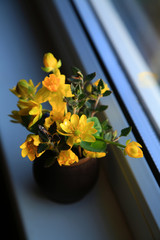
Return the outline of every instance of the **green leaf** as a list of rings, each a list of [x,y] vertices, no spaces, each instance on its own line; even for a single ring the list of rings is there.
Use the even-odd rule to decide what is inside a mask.
[[[115,140],[117,136],[117,130],[115,130],[112,134],[112,140]]]
[[[121,132],[120,137],[125,136],[127,136],[130,132],[132,129],[132,127],[128,127],[121,130]]]
[[[104,111],[109,107],[106,105],[102,105],[98,106],[95,110],[96,112],[100,112]]]
[[[65,144],[61,145],[61,150],[69,150],[71,148],[68,144],[64,143]]]
[[[52,142],[56,142],[60,141],[60,139],[59,135],[55,134],[52,136],[51,142],[52,140]]]
[[[49,155],[45,160],[44,167],[46,168],[50,167],[57,161],[58,153],[54,152],[51,152],[53,153]]]
[[[86,96],[83,92],[82,95],[81,93],[78,97],[79,102],[81,100],[84,100]]]
[[[101,132],[102,132],[102,128],[98,118],[96,117],[91,117],[87,119],[87,122],[94,122],[94,126],[93,127],[98,131],[94,134],[92,135],[95,136],[100,136]]]
[[[106,90],[103,94],[103,97],[108,96],[112,93],[110,90]]]
[[[104,139],[110,141],[112,140],[112,136],[113,136],[112,132],[109,132],[104,135]]]
[[[57,64],[57,68],[59,68],[63,65],[62,64],[61,60],[58,60]]]
[[[82,80],[78,78],[73,77],[71,78],[67,78],[68,80],[74,84],[77,84],[82,82]]]
[[[31,120],[31,116],[29,115],[25,116],[21,116],[23,126],[24,125],[27,129],[28,127],[28,126]]]
[[[72,93],[76,92],[75,91],[75,87],[73,83],[70,84],[70,85]]]
[[[102,130],[105,131],[111,130],[112,128],[109,124],[108,119],[107,119],[100,125],[102,126]]]
[[[56,161],[59,153],[49,150],[45,151],[39,158],[43,158],[45,160],[43,164],[44,167],[47,168],[53,165]]]
[[[42,119],[39,119],[34,125],[33,124],[29,130],[30,131],[33,133],[38,134],[39,128],[38,126],[41,125],[43,125],[45,121],[46,115],[47,114],[42,114],[44,115],[40,118]]]
[[[57,126],[55,121],[50,127],[48,130],[48,132],[52,135],[56,133],[57,131]]]
[[[95,100],[89,100],[85,102],[86,107],[90,109],[94,109],[93,108],[95,104]]]
[[[87,75],[84,79],[84,81],[87,81],[85,82],[90,81],[93,79],[95,79],[93,78],[97,75],[96,74],[95,72],[92,73]]]
[[[44,142],[48,142],[50,137],[51,137],[48,132],[43,126],[39,125],[38,128],[39,126],[38,134],[42,140]]]
[[[83,78],[83,74],[82,74],[80,69],[76,67],[73,67],[72,70],[73,74],[76,75],[77,75]]]
[[[105,152],[106,148],[106,143],[104,141],[100,140],[95,140],[97,141],[90,143],[92,142],[87,142],[81,141],[80,146],[84,149],[89,150],[87,151],[100,152]]]
[[[69,150],[70,148],[70,147],[66,142],[66,140],[65,136],[61,136],[61,137],[60,141],[58,145],[58,149],[59,151],[64,150]]]
[[[53,70],[49,67],[41,67],[42,70],[48,73],[49,72],[51,72]]]
[[[98,84],[98,89],[101,93],[101,89],[104,89],[104,83],[102,79],[101,78]]]
[[[78,107],[79,109],[83,107],[86,101],[85,99],[83,100],[82,100],[78,103]]]
[[[46,150],[47,150],[48,146],[48,145],[44,143],[40,143],[37,149],[37,153],[40,153]]]

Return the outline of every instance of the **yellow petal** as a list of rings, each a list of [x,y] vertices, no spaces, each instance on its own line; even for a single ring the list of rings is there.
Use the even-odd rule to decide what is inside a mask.
[[[36,102],[41,103],[48,101],[48,100],[50,97],[51,92],[45,87],[43,86],[44,87],[40,88],[36,94],[35,99]]]
[[[29,149],[26,148],[22,149],[21,154],[23,158],[27,156],[28,152],[28,150]]]
[[[133,142],[128,143],[124,151],[125,151],[125,154],[129,155],[131,157],[135,158],[139,158],[143,157],[143,151],[139,148],[142,147],[139,143],[133,141]]]
[[[60,126],[64,132],[65,131],[67,133],[72,133],[72,129],[71,131],[72,127],[70,121],[67,119],[66,118],[63,122],[63,123],[60,124]]]
[[[40,139],[39,135],[32,135],[33,141],[35,146],[38,146],[40,143]]]
[[[74,129],[76,129],[79,123],[79,116],[77,114],[73,114],[71,117],[71,124],[73,125]]]
[[[80,118],[79,122],[80,120],[80,124],[86,123],[87,119],[86,115],[83,114]]]
[[[20,145],[21,150],[22,149],[26,148],[26,144],[27,145],[25,141],[22,145]]]
[[[30,161],[33,161],[35,158],[35,154],[28,154],[28,159],[29,157]]]
[[[96,140],[94,136],[90,134],[86,134],[86,133],[82,135],[81,138],[83,141],[90,142],[95,142]]]

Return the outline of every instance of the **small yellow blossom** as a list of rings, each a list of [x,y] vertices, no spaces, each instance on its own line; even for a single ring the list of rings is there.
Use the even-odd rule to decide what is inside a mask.
[[[36,158],[34,157],[38,157],[43,154],[43,152],[38,154],[37,151],[38,145],[40,144],[40,140],[39,135],[35,135],[31,134],[29,136],[28,134],[26,141],[19,147],[22,149],[21,154],[23,158],[27,156],[28,156],[28,158],[32,161]]]
[[[30,122],[28,126],[28,128],[29,128],[39,120],[42,116],[42,105],[32,100],[27,101],[23,100],[19,100],[18,105],[18,106],[20,109],[21,110],[17,113],[21,116],[25,116],[30,115],[32,117]]]
[[[130,142],[130,141],[131,140],[127,141],[126,146],[124,150],[125,154],[129,155],[130,157],[137,158],[142,158],[143,156],[143,151],[141,150],[142,146],[138,143],[134,141]]]
[[[101,158],[106,156],[106,153],[104,152],[95,152],[84,150],[83,153],[85,157],[94,158]]]
[[[35,87],[31,79],[30,78],[29,82],[25,81],[27,80],[21,79],[14,88],[9,90],[18,97],[24,99],[33,99],[38,87],[40,84],[39,82]]]
[[[57,160],[60,166],[63,165],[69,166],[70,165],[74,163],[74,162],[78,162],[79,161],[78,157],[73,151],[69,149],[70,150],[63,150],[61,151]]]
[[[44,81],[42,81],[43,87],[37,92],[35,100],[42,103],[43,102],[49,101],[51,105],[53,105],[60,101],[61,102],[63,101],[64,97],[72,97],[73,95],[71,91],[71,89],[70,84],[65,84],[65,75],[61,75],[57,76],[54,74],[50,74],[49,77],[45,77]]]
[[[58,89],[60,85],[60,77],[58,77],[54,74],[50,74],[50,76],[45,77],[44,81],[42,81],[43,86],[47,88],[50,92],[56,92]]]
[[[74,143],[79,143],[82,141],[91,142],[95,142],[95,137],[92,135],[98,131],[94,128],[93,129],[94,123],[95,122],[87,122],[87,117],[84,115],[82,115],[79,119],[79,116],[75,114],[74,113],[71,117],[71,119],[69,120],[65,118],[63,122],[63,123],[60,124],[61,129],[65,132],[59,132],[64,135],[69,136],[67,143],[68,145],[73,146]]]
[[[108,86],[105,82],[103,82],[104,86],[103,90],[102,88],[101,90],[101,94],[102,96],[105,92],[106,91],[110,90]],[[95,83],[94,81],[94,85],[97,86],[98,86],[100,79],[98,79]]]
[[[48,129],[55,121],[60,123],[63,122],[65,116],[66,108],[66,103],[64,102],[56,102],[58,103],[53,106],[52,107],[52,111],[50,112],[50,116],[45,119],[45,127]]]
[[[57,60],[52,53],[48,53],[44,54],[43,60],[43,63],[45,67],[46,68],[41,68],[43,69],[47,72],[51,72],[51,71],[55,73],[57,75],[59,73],[59,69],[58,69],[61,65],[61,61],[59,60],[58,62]]]
[[[44,54],[43,60],[44,66],[52,69],[56,67],[57,63],[57,59],[54,57],[52,53],[48,53]]]

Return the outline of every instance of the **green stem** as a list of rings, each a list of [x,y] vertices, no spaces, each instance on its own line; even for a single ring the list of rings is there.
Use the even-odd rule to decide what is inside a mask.
[[[102,140],[104,141],[108,144],[110,144],[114,145],[124,148],[127,146],[121,144],[117,142],[113,142],[108,140]]]
[[[94,108],[95,110],[98,104],[100,99],[100,95],[99,95],[95,103]],[[93,111],[91,115],[92,118],[95,114],[96,112],[97,111]]]
[[[82,155],[82,152],[80,144],[78,147],[79,156],[81,159]]]
[[[42,112],[45,113],[50,113],[50,110],[46,109],[42,109]]]

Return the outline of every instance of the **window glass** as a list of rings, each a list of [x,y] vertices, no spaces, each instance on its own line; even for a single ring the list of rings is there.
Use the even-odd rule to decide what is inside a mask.
[[[152,1],[148,0],[131,0],[133,1],[123,0],[118,1],[116,0],[110,0],[114,6],[118,13],[132,39],[136,45],[144,60],[149,68],[148,69],[144,68],[139,71],[138,76],[135,76],[135,81],[139,91],[142,94],[144,102],[146,105],[152,121],[156,127],[157,134],[160,135],[160,13],[160,0],[154,0]]]

